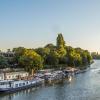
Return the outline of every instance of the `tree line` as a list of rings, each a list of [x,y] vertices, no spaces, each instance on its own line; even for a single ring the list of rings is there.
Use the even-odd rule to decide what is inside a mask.
[[[92,52],[91,55],[93,59],[100,59],[100,54],[97,52]]]
[[[47,44],[46,46],[40,48],[32,49],[28,49],[23,47],[13,48],[12,52],[14,52],[14,56],[12,57],[4,58],[6,57],[0,56],[0,66],[4,68],[8,66],[11,67],[19,67],[23,68],[28,71],[31,72],[32,69],[36,71],[37,70],[47,68],[62,68],[68,66],[76,67],[80,68],[84,68],[84,66],[89,65],[91,63],[92,57],[89,51],[88,50],[84,50],[80,48],[74,48],[70,46],[67,46],[64,40],[64,38],[62,34],[60,34],[62,33],[58,34],[56,41],[56,45],[51,44]]]

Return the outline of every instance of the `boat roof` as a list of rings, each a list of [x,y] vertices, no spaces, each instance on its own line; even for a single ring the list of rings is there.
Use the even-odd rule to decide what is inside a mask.
[[[6,75],[18,74],[25,74],[29,73],[24,71],[20,71],[18,72],[7,72]]]
[[[15,80],[1,80],[0,83],[3,82],[13,82]]]
[[[20,83],[30,81],[28,80],[3,80],[1,81],[0,82],[1,83],[10,83],[8,82],[15,83]]]

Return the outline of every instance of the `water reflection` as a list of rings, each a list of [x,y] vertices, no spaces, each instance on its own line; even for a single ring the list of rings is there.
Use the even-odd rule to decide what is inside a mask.
[[[66,81],[66,80],[61,82],[60,84],[56,84],[55,86],[55,84],[47,86],[36,88],[34,88],[18,92],[11,94],[0,94],[0,100],[100,100],[100,61],[95,61],[95,63],[93,64],[88,72],[80,74],[72,78],[71,82]]]

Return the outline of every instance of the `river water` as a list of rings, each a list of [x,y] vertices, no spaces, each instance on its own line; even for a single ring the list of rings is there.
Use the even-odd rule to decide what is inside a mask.
[[[79,74],[73,77],[72,81],[70,82],[69,82],[66,80],[63,82],[59,84],[55,84],[47,86],[37,87],[39,88],[33,88],[26,90],[21,91],[19,92],[8,94],[0,94],[0,100],[100,100],[100,62],[99,60],[95,60],[95,61],[91,66],[90,70],[87,71],[87,72]]]

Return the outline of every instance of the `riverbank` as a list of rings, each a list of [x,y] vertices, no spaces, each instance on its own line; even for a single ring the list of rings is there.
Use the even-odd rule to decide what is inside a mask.
[[[45,85],[48,84],[58,83],[61,82],[66,79],[70,82],[71,82],[72,78],[74,75],[86,72],[89,68],[89,65],[88,65],[84,67],[80,67],[83,69],[72,67],[68,67],[61,69],[57,70],[59,69],[48,69],[40,70],[32,76],[31,77],[28,73],[24,72],[19,72],[21,71],[15,72],[17,71],[13,72],[9,72],[9,75],[8,72],[4,72],[4,78],[1,82],[0,80],[0,90],[6,92],[6,89],[9,93],[10,91],[17,92],[15,91],[19,90],[17,91],[29,88],[36,86],[39,86],[45,84]],[[4,85],[4,82],[6,84],[9,84],[4,86],[3,87],[2,89],[2,85]],[[14,87],[17,85],[14,83],[18,82],[17,87]],[[12,79],[12,82],[9,82],[10,79]],[[29,82],[28,86],[29,85],[28,87],[26,83],[28,82]],[[13,87],[13,90],[9,89]],[[34,85],[32,82],[32,81],[34,81]],[[7,83],[6,82],[7,79]],[[3,84],[1,83],[3,82]],[[30,84],[32,83],[32,85]],[[25,85],[26,84],[26,87]]]
[[[41,71],[39,71],[39,72],[34,74],[34,76],[25,76],[25,77],[22,77],[21,76],[18,78],[10,80],[10,79],[6,79],[4,78],[4,80],[0,81],[0,92],[5,92],[6,93],[6,92],[16,92],[16,91],[20,91],[20,90],[27,89],[32,87],[37,87],[44,84],[52,84],[52,83],[58,83],[62,81],[66,78],[67,78],[68,80],[71,81],[71,77],[72,77],[72,75],[77,74],[75,72],[78,72],[79,70],[75,68],[71,68],[70,66],[69,68],[66,68],[66,70],[57,70],[55,71],[55,70],[48,69],[48,70],[41,70]],[[4,77],[5,77],[6,74],[9,75],[6,73],[6,74],[4,73]],[[15,73],[16,76],[16,72],[13,72],[13,75],[14,75],[14,73]],[[15,76],[12,76],[12,78],[15,77]],[[12,75],[11,72],[10,75]],[[11,76],[9,76],[11,78]],[[26,73],[23,73],[26,74]],[[6,78],[7,78],[7,75]]]
[[[58,83],[60,84],[52,84],[37,88],[33,88],[35,87],[29,89],[23,90],[15,93],[9,94],[0,94],[0,100],[30,100],[28,99],[33,100],[33,99],[36,100],[100,100],[100,73],[98,73],[100,70],[100,61],[98,60],[96,60],[91,66],[90,70],[83,74],[79,74],[74,77],[73,77],[71,82],[67,82],[69,81],[65,79],[64,81],[60,82]]]

